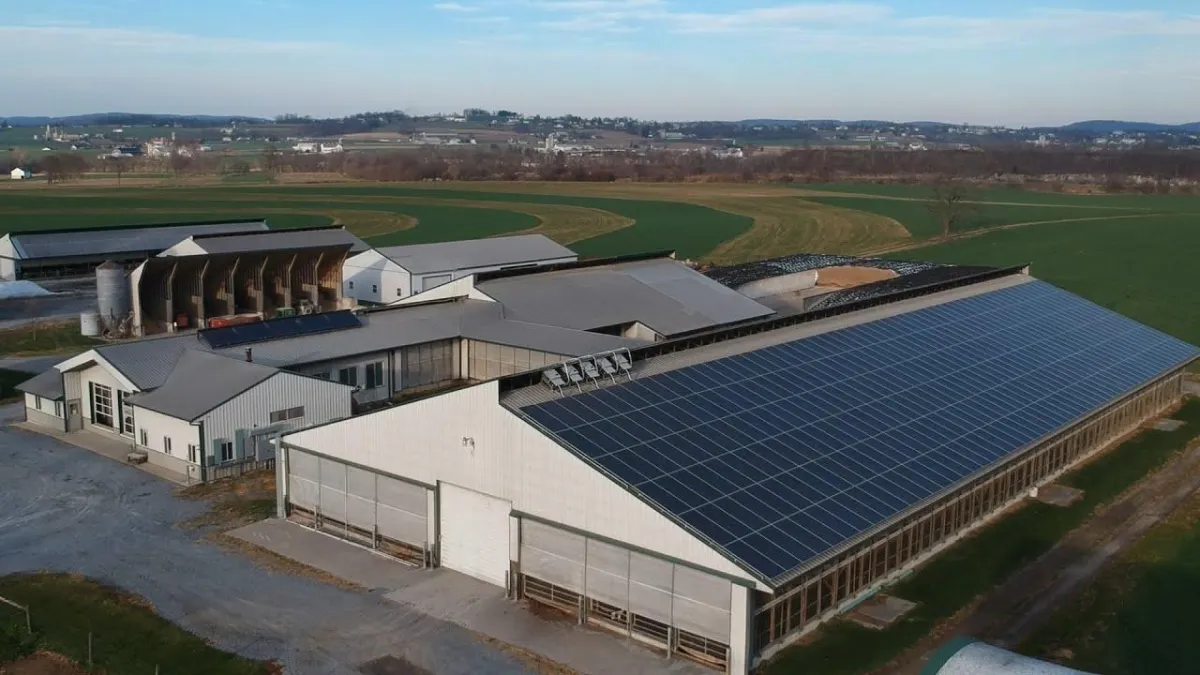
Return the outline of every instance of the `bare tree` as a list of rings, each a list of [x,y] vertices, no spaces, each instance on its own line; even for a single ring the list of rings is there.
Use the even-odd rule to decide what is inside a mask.
[[[265,172],[273,174],[278,171],[280,163],[281,154],[273,144],[269,144],[263,149],[262,158],[262,167]]]
[[[941,225],[941,236],[944,240],[949,237],[952,231],[968,217],[976,211],[975,205],[967,201],[968,195],[966,189],[959,185],[951,183],[940,183],[934,186],[928,208]]]
[[[128,171],[130,167],[129,158],[121,156],[123,157],[113,157],[110,161],[114,171],[116,173],[118,187],[121,183],[122,174]]]
[[[168,159],[169,165],[173,173],[178,177],[186,170],[191,163],[191,157],[178,149],[174,149],[171,153]]]

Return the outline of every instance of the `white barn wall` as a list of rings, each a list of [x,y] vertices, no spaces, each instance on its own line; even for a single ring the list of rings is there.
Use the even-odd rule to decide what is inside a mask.
[[[26,421],[41,427],[52,429],[59,431],[65,431],[65,403],[58,402],[58,409],[54,400],[40,397],[26,392],[24,396]]]
[[[15,280],[19,269],[18,255],[10,235],[7,234],[0,238],[0,280],[10,281]]]
[[[351,413],[351,388],[333,382],[284,372],[273,376],[211,411],[200,419],[204,431],[206,456],[215,456],[219,459],[217,443],[223,440],[234,442],[234,459],[246,457],[245,441],[256,431],[292,430],[349,417]],[[303,417],[275,424],[270,421],[271,412],[304,405],[305,413]]]
[[[417,293],[405,299],[388,304],[399,305],[412,304],[436,300],[463,297],[479,300],[494,301],[494,299],[474,288],[474,276],[467,276],[437,287],[429,291]]]
[[[287,436],[286,443],[428,484],[443,481],[511,501],[515,510],[752,582],[750,575],[678,525],[631,494],[500,405],[497,381],[488,383]]]
[[[136,442],[138,446],[157,454],[168,454],[173,458],[181,462],[189,462],[188,445],[200,445],[199,428],[189,422],[154,411],[135,406],[134,417]],[[171,438],[171,453],[166,452],[166,438]],[[162,462],[151,456],[151,463],[161,464]],[[145,443],[141,442],[145,431]]]
[[[353,399],[359,403],[369,403],[389,399],[398,386],[393,369],[393,351],[381,351],[347,358],[321,362],[316,364],[304,365],[290,370],[319,380],[316,376],[329,373],[331,383],[338,383],[338,371],[345,368],[356,368],[357,384],[362,390],[354,394]],[[384,380],[383,386],[372,389],[366,389],[365,366],[382,361]]]
[[[347,259],[343,265],[343,295],[365,302],[378,303],[389,303],[409,296],[413,293],[411,276],[409,272],[375,250],[369,250]]]
[[[118,402],[121,392],[136,393],[123,387],[118,380],[105,366],[97,364],[79,371],[81,408],[84,428],[111,433],[119,433],[120,421],[120,414],[118,410]],[[89,382],[110,387],[113,393],[113,410],[115,429],[93,424],[91,420],[93,412],[91,407],[92,403],[89,394]]]

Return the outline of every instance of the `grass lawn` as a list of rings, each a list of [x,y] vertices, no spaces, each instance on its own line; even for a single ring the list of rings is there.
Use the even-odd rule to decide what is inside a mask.
[[[18,328],[0,330],[0,356],[50,354],[72,350],[81,350],[96,345],[99,341],[81,335],[78,320],[61,322],[32,324]]]
[[[888,628],[876,631],[843,620],[832,622],[810,643],[788,649],[761,669],[762,675],[798,675],[817,672],[821,675],[852,675],[868,672],[887,663],[927,635],[940,623],[1044,553],[1068,532],[1082,523],[1097,507],[1108,502],[1184,448],[1200,431],[1200,401],[1191,400],[1172,417],[1187,423],[1175,432],[1144,431],[1110,452],[1061,479],[1061,483],[1084,490],[1083,499],[1066,508],[1032,502],[971,537],[952,546],[909,577],[887,590],[890,594],[919,603],[916,609]]]
[[[157,665],[165,675],[269,675],[279,670],[271,664],[252,661],[214,648],[198,637],[162,618],[142,599],[74,575],[37,573],[0,576],[0,595],[29,608],[38,649],[56,652],[86,666],[88,657],[88,633],[92,633],[93,664],[98,669],[114,675],[153,674]],[[25,614],[0,604],[0,635],[23,635]],[[24,656],[20,653],[0,654],[0,663]]]
[[[891,257],[940,262],[1002,266],[1029,263],[1034,275],[1108,308],[1195,344],[1200,344],[1200,298],[1195,293],[1195,252],[1200,250],[1200,225],[1193,216],[1177,215],[1121,220],[1039,225],[991,233],[897,253]]]
[[[1196,672],[1200,659],[1200,642],[1195,639],[1200,622],[1193,609],[1200,604],[1200,500],[1194,498],[1106,567],[1080,598],[1062,608],[1020,648],[1023,653],[1057,661],[1074,668],[1111,675],[1155,675]]]
[[[1156,195],[1119,194],[1085,195],[1024,190],[998,186],[988,187],[967,186],[967,191],[973,201],[1038,205],[1136,209],[1143,209],[1155,211],[1200,212],[1200,197],[1185,195]],[[890,197],[908,199],[926,199],[931,196],[933,188],[928,185],[893,184],[796,184],[792,187],[807,191],[843,193],[849,195]]]
[[[0,402],[17,398],[22,395],[14,388],[19,384],[33,377],[33,374],[24,372],[5,369],[0,369]]]

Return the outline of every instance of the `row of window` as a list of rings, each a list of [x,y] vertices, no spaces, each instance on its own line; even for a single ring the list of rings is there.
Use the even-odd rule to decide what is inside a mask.
[[[35,408],[40,411],[44,412],[48,412],[46,403],[49,403],[43,397],[35,396]],[[53,401],[53,412],[54,416],[61,418],[63,417],[62,401]]]
[[[218,445],[219,461],[224,462],[232,461],[234,457],[234,443],[230,441],[220,441]],[[200,463],[200,450],[197,444],[187,444],[187,457],[189,462]],[[162,450],[165,454],[173,456],[173,444],[171,436],[164,436]],[[148,432],[144,427],[139,434],[139,444],[143,447],[150,448]]]
[[[290,420],[304,417],[305,413],[304,405],[283,410],[275,411],[270,413],[270,423],[274,424]]]
[[[396,298],[402,298],[404,297],[402,288],[396,288]],[[372,284],[371,291],[373,294],[377,294],[379,292],[377,284]],[[354,290],[355,286],[355,282],[351,280],[347,282],[349,290]]]
[[[363,366],[364,376],[364,389],[373,389],[387,385],[384,375],[384,363],[380,361]],[[337,381],[342,384],[350,386],[358,386],[358,369],[355,365],[347,368],[342,368],[337,371]],[[327,380],[333,379],[330,371],[317,373],[316,377]]]

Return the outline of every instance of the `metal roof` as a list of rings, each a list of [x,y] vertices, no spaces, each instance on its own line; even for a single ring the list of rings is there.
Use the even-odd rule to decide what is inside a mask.
[[[512,320],[483,321],[464,328],[463,337],[504,345],[530,349],[563,356],[583,356],[621,348],[633,348],[643,346],[645,342],[621,337]]]
[[[52,368],[19,384],[15,388],[20,391],[53,400],[61,400],[64,396],[64,392],[62,374],[57,370]]]
[[[164,256],[209,255],[247,253],[269,251],[343,247],[353,249],[358,245],[367,246],[344,228],[332,228],[277,230],[245,234],[194,236],[164,252]]]
[[[479,290],[505,306],[506,317],[537,324],[546,324],[581,330],[588,330],[639,322],[664,335],[669,336],[740,322],[773,314],[773,310],[726,287],[674,260],[664,258],[490,279],[476,285]]]
[[[869,267],[892,270],[901,276],[938,267],[937,263],[892,260],[879,258],[867,258],[839,255],[801,253],[782,257],[709,269],[703,274],[733,289],[752,282],[773,277],[830,267],[841,266]]]
[[[181,356],[178,362],[164,383],[153,391],[132,395],[128,400],[138,406],[184,420],[193,421],[208,412],[280,372],[274,368],[197,350],[187,350]]]
[[[130,227],[101,228],[39,232],[17,232],[10,235],[14,249],[22,260],[128,254],[159,253],[192,236],[245,232],[265,231],[269,228],[265,220],[247,221],[171,224]]]
[[[376,250],[413,274],[421,274],[530,263],[576,257],[574,252],[543,235],[534,234],[401,246],[382,247]]]

